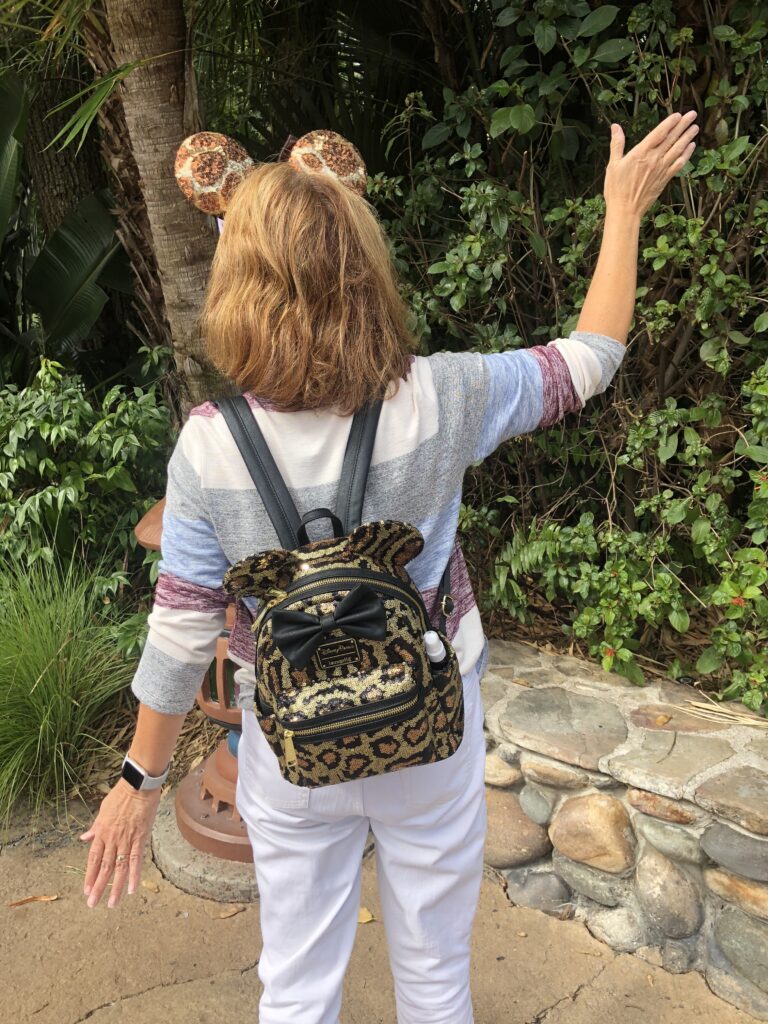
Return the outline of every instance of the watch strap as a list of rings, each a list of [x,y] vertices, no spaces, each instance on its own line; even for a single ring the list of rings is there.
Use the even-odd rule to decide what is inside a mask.
[[[170,769],[170,761],[162,774],[158,776],[152,776],[135,760],[126,754],[123,760],[121,771],[121,775],[136,791],[149,791],[160,787],[167,779]]]

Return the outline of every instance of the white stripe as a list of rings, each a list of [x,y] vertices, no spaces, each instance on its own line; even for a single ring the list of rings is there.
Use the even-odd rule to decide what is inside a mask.
[[[351,424],[351,417],[341,417],[327,410],[296,411],[288,413],[258,408],[255,412],[257,421],[286,484],[295,489],[331,483],[340,478],[343,456]],[[408,454],[437,433],[439,424],[438,403],[429,361],[418,356],[412,364],[407,381],[400,381],[397,394],[384,402],[372,457],[372,466]],[[253,485],[223,417],[192,416],[187,423],[180,439],[183,453],[199,476],[203,488],[241,490],[251,489]]]
[[[601,367],[598,359],[588,346],[582,342],[572,338],[570,339],[556,339],[547,343],[547,347],[554,345],[562,356],[568,367],[576,393],[583,404],[596,393],[601,379]]]
[[[155,605],[148,618],[149,630],[148,640],[161,651],[176,660],[191,665],[208,665],[215,654],[216,640],[224,627],[226,611],[210,612],[172,609],[162,606]]]

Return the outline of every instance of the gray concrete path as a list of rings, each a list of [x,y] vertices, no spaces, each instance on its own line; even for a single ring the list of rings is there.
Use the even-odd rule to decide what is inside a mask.
[[[24,825],[17,825],[0,852],[0,973],[4,980],[0,1020],[23,1024],[222,1024],[255,1023],[259,986],[257,968],[260,945],[257,903],[231,914],[231,907],[185,894],[167,882],[148,859],[141,890],[111,911],[104,904],[88,910],[81,893],[86,851],[74,832],[46,832],[34,839],[24,837]],[[477,1024],[590,1024],[607,1019],[614,1024],[690,1024],[700,1018],[711,1024],[750,1024],[752,1019],[714,996],[698,974],[672,975],[636,957],[616,954],[592,938],[579,922],[558,920],[510,905],[497,881],[485,880],[474,935],[473,989]],[[374,921],[360,926],[345,988],[342,1024],[395,1024],[394,1002],[376,890],[375,865],[369,858],[364,865],[363,904],[373,912]],[[8,902],[36,894],[57,895],[58,900],[10,908]]]

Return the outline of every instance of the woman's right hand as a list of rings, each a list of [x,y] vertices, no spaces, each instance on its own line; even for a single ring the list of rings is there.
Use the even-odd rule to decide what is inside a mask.
[[[95,907],[111,878],[112,885],[108,903],[109,908],[118,905],[127,881],[129,894],[135,892],[139,882],[145,845],[149,837],[161,795],[161,789],[135,791],[124,779],[119,779],[102,801],[97,815],[89,829],[80,836],[81,841],[91,841],[84,883],[84,892],[89,907]]]
[[[632,149],[624,156],[625,135],[618,124],[611,124],[610,159],[605,173],[604,194],[607,208],[614,208],[642,217],[671,179],[689,160],[695,148],[694,139],[699,129],[694,123],[696,110],[682,115],[674,113],[661,122]]]

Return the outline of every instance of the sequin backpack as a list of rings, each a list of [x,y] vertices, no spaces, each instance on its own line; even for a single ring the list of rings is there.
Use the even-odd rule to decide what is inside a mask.
[[[363,500],[381,404],[380,400],[355,414],[344,458],[335,512],[323,507],[299,515],[246,399],[222,398],[218,403],[283,547],[254,553],[233,565],[224,576],[224,589],[238,599],[254,597],[259,605],[251,628],[255,637],[256,716],[286,780],[298,786],[319,787],[443,760],[454,753],[462,740],[464,717],[462,682],[456,656],[445,630],[445,617],[452,609],[447,568],[439,587],[437,623],[430,622],[423,598],[405,568],[423,549],[423,535],[411,525],[391,519],[361,523]],[[327,518],[333,526],[333,538],[308,541],[307,523]]]

